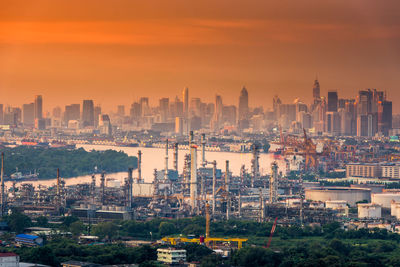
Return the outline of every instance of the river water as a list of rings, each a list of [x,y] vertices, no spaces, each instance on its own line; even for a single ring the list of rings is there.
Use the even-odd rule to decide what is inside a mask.
[[[110,149],[124,152],[130,156],[137,156],[138,151],[142,150],[142,176],[146,182],[152,182],[154,169],[164,169],[165,159],[165,149],[159,148],[129,147],[121,147],[101,145],[77,145],[77,149],[81,147],[88,151],[95,150],[106,150]],[[206,161],[212,161],[216,160],[218,168],[225,170],[225,161],[229,159],[230,165],[230,171],[235,175],[239,175],[241,166],[244,164],[249,172],[251,171],[251,165],[252,153],[218,152],[210,152],[206,151]],[[279,170],[285,172],[286,166],[285,162],[281,158],[277,159],[272,153],[261,153],[259,161],[260,165],[260,171],[262,175],[270,173],[271,164],[274,161],[278,162]],[[87,175],[65,179],[66,185],[72,185],[82,183],[87,183],[91,181],[91,176]],[[56,182],[56,178],[52,179],[35,181],[27,181],[21,183],[30,183],[36,186],[42,185],[47,186],[53,186]],[[184,157],[185,154],[190,152],[187,150],[179,150],[178,163],[179,172],[181,173],[183,169]],[[122,182],[127,175],[127,172],[116,173],[106,174],[106,178],[114,178]],[[169,148],[169,168],[173,169],[173,150]],[[198,167],[201,161],[201,152],[198,150]],[[96,175],[96,183],[100,184],[100,175]],[[137,170],[135,170],[132,177],[137,177]],[[11,186],[11,182],[7,182],[6,184],[8,188]]]

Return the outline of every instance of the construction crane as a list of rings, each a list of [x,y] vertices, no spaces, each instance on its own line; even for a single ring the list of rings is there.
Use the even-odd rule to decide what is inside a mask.
[[[272,238],[276,229],[276,228],[278,217],[276,217],[274,221],[274,223],[272,227],[268,241],[266,248],[269,248],[271,244]]]

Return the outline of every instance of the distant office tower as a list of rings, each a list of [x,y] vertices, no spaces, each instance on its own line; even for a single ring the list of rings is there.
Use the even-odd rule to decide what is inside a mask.
[[[338,95],[336,91],[329,91],[328,94],[328,107],[327,111],[330,112],[337,112],[338,110]]]
[[[132,120],[139,120],[141,118],[142,114],[142,105],[140,103],[136,102],[132,103],[134,104],[131,104],[130,112],[130,116]]]
[[[170,116],[173,117],[183,117],[184,109],[184,103],[177,97],[176,97],[174,102],[172,104],[171,102],[170,111]]]
[[[373,92],[369,89],[367,90],[363,90],[359,91],[358,101],[357,110],[357,114],[362,115],[367,115],[367,114],[372,112],[372,108]]]
[[[188,88],[184,88],[182,94],[183,101],[184,105],[184,115],[187,120],[189,116],[189,92]]]
[[[222,125],[223,106],[222,98],[220,95],[216,95],[215,102],[214,120],[213,121],[214,127],[212,127],[216,130],[220,129],[220,128]]]
[[[176,117],[175,120],[175,133],[181,135],[184,133],[184,119],[181,117]]]
[[[149,98],[147,97],[141,97],[139,101],[140,106],[141,108],[140,117],[150,115],[150,113]]]
[[[223,109],[223,121],[228,123],[230,125],[236,125],[237,119],[237,115],[236,117],[237,111],[237,110],[236,106],[232,105],[228,105],[230,106],[224,106]]]
[[[43,117],[43,100],[41,95],[37,95],[35,96],[34,107],[34,118],[37,119],[42,119]]]
[[[18,110],[15,108],[9,106],[5,108],[4,115],[4,123],[5,125],[16,126],[18,123]]]
[[[123,105],[118,105],[117,108],[117,115],[120,116],[125,116],[125,106]]]
[[[102,113],[102,111],[101,106],[95,106],[94,109],[94,123],[95,125],[93,126],[98,127],[99,125],[99,117]]]
[[[282,103],[280,99],[276,94],[273,98],[273,109],[274,117],[275,119],[279,119],[278,114],[279,109],[279,105],[283,104]]]
[[[161,119],[161,122],[167,122],[169,118],[169,98],[161,98],[159,102],[159,106]]]
[[[248,93],[245,87],[243,87],[240,93],[239,100],[239,107],[238,105],[239,113],[239,120],[247,120],[249,117],[249,112],[248,97]]]
[[[31,104],[23,104],[22,111],[22,121],[25,127],[26,126],[34,126],[35,122],[35,116],[34,118],[35,112],[35,104],[33,103],[29,103]]]
[[[332,112],[328,111],[327,113],[326,111],[326,132],[336,135],[339,135],[341,132],[341,118],[339,113],[337,112]]]
[[[52,117],[57,118],[61,118],[62,115],[62,111],[61,107],[57,106],[58,107],[53,108],[52,115]]]
[[[74,120],[78,121],[80,118],[80,104],[73,104],[65,106],[64,119],[65,124],[68,125],[68,121],[73,120]]]
[[[83,100],[82,113],[82,125],[83,127],[90,126],[94,126],[94,105],[93,100]]]
[[[378,105],[378,132],[379,132],[386,136],[389,134],[389,130],[392,129],[392,116],[393,118],[392,111],[392,101],[388,101],[384,100],[386,101],[380,101]]]
[[[320,85],[318,80],[317,79],[314,82],[313,91],[313,95],[314,103],[317,99],[319,102],[320,98]]]
[[[4,122],[4,111],[3,104],[0,104],[0,124],[3,124]]]
[[[101,114],[103,115],[99,115],[99,126],[100,134],[105,135],[111,135],[112,133],[112,127],[110,119],[108,115],[106,114]]]
[[[201,116],[201,102],[200,98],[192,98],[190,102],[190,112],[189,117],[196,116]]]

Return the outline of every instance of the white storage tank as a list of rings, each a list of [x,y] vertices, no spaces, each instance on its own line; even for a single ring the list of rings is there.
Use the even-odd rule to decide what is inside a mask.
[[[343,209],[347,208],[347,201],[343,200],[333,200],[329,201],[327,201],[325,202],[325,206],[326,208],[335,209],[333,210],[338,209]]]
[[[372,202],[380,205],[384,208],[391,208],[391,205],[392,201],[396,202],[400,202],[400,193],[374,193],[376,194],[372,194]]]
[[[373,203],[362,203],[358,204],[358,218],[381,218],[381,205],[380,205]]]
[[[315,188],[305,189],[305,196],[306,200],[319,201],[325,202],[330,201],[342,200],[347,202],[351,206],[356,206],[356,203],[363,201],[371,202],[371,190],[369,189],[356,188],[344,187],[321,187]]]
[[[398,202],[392,201],[391,206],[391,216],[397,217],[395,218],[398,219],[400,218],[400,202]]]

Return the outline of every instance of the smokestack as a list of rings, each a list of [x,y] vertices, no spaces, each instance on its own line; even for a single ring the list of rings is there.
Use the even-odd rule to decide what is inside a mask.
[[[228,194],[229,192],[229,182],[230,184],[229,175],[229,160],[226,160],[226,164],[225,179],[225,188],[227,192]]]
[[[4,152],[2,152],[1,155],[1,204],[1,216],[5,215],[4,214],[5,208],[5,199],[4,192],[5,194],[4,177]]]
[[[165,165],[164,176],[164,180],[167,181],[168,179],[168,139],[166,139],[166,143],[165,156]]]
[[[196,202],[197,204],[197,147],[196,145],[192,145],[190,148],[191,158],[191,173],[190,190],[191,204],[192,210],[196,208],[197,207]]]
[[[254,188],[254,181],[257,180],[259,173],[259,153],[257,144],[253,144],[253,150],[252,168],[251,187]]]
[[[105,173],[104,170],[101,174],[101,200],[103,206],[105,202]]]
[[[132,203],[133,187],[133,178],[132,174],[133,170],[134,169],[130,168],[128,170],[128,207],[130,208],[132,207]]]
[[[174,146],[174,168],[178,173],[178,143],[175,143]]]
[[[142,177],[142,153],[140,149],[138,152],[138,170],[137,183],[141,183]]]
[[[57,196],[59,199],[60,195],[60,171],[58,167],[57,169]]]
[[[193,138],[194,134],[193,136],[193,131],[190,131],[189,136],[189,150],[190,148],[193,143],[193,142],[194,136]]]
[[[215,214],[215,207],[216,205],[215,200],[216,178],[216,168],[217,164],[215,160],[214,160],[212,164],[213,164],[213,172],[212,189],[212,211],[213,217]]]
[[[277,197],[278,193],[277,194],[278,188],[278,166],[276,162],[273,162],[271,165],[271,172],[269,190],[270,188],[270,195],[269,199],[270,203],[274,203],[277,201]]]
[[[205,152],[206,142],[205,138],[205,134],[203,133],[201,136],[201,146],[202,152],[201,150],[202,154],[202,167],[204,168],[206,165]]]

